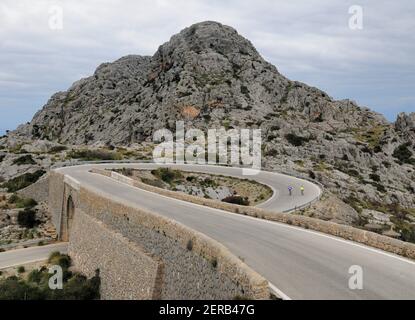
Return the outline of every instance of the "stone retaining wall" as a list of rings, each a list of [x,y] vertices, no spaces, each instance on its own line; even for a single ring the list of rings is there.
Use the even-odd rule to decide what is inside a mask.
[[[181,224],[157,214],[136,207],[132,204],[122,204],[81,187],[80,194],[80,207],[82,211],[86,212],[132,241],[139,244],[152,255],[157,257],[164,263],[161,299],[232,299],[239,296],[254,299],[265,299],[269,298],[268,282],[231,253],[222,245],[208,237]]]
[[[52,222],[56,229],[58,234],[60,235],[61,223],[65,199],[65,188],[63,180],[64,180],[64,176],[59,173],[54,171],[50,171],[49,176],[49,192],[48,203],[49,211],[51,215]]]
[[[268,220],[287,224],[317,231],[370,246],[376,248],[403,256],[408,258],[415,259],[415,244],[395,239],[372,232],[355,228],[351,226],[343,225],[314,218],[286,213],[273,212],[255,207],[247,206],[242,206],[194,196],[164,189],[145,184],[112,171],[99,169],[93,169],[92,172],[110,177],[118,181],[152,192],[182,200],[218,209]]]
[[[48,201],[49,191],[49,183],[48,174],[47,174],[42,177],[36,182],[30,185],[23,189],[17,191],[16,193],[21,196],[25,198],[30,198],[35,200],[39,203]]]
[[[102,299],[117,299],[121,300],[130,299],[159,299],[161,292],[159,280],[162,276],[163,268],[163,264],[157,259],[146,253],[137,243],[130,241],[120,234],[112,230],[102,222],[83,212],[77,208],[75,214],[74,221],[70,233],[70,240],[68,252],[72,259],[77,270],[90,277],[95,274],[95,270],[99,269],[101,280],[101,289],[100,291]]]
[[[101,271],[102,287],[102,297],[106,299],[148,299],[152,298],[169,299],[230,299],[241,297],[252,299],[268,299],[270,295],[268,281],[251,269],[221,244],[202,234],[155,213],[143,210],[132,203],[119,202],[81,186],[77,189],[65,182],[64,175],[52,170],[50,177],[50,209],[58,230],[65,226],[61,222],[66,220],[65,206],[69,196],[74,199],[76,209],[69,236],[69,251],[74,260],[75,267],[89,275],[93,274],[98,267]]]

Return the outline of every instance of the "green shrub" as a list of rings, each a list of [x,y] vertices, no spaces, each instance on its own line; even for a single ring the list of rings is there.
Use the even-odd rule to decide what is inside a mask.
[[[56,251],[51,253],[48,259],[48,263],[52,265],[57,265],[61,266],[63,270],[67,270],[71,265],[71,259],[68,255],[64,254],[59,253],[61,252]]]
[[[380,184],[376,182],[372,182],[374,183],[370,183],[377,189],[377,191],[384,193],[388,192],[387,191],[384,185]]]
[[[141,178],[141,181],[146,184],[156,187],[160,188],[164,188],[164,185],[162,181],[158,180],[154,180],[145,178]]]
[[[163,181],[170,184],[175,180],[182,178],[182,174],[178,170],[174,170],[169,168],[157,168],[159,169],[152,170],[151,173],[159,178]]]
[[[193,247],[193,241],[190,239],[187,244],[187,249],[190,251],[192,251]]]
[[[83,149],[81,150],[73,150],[68,154],[68,158],[79,159],[86,161],[112,160],[121,160],[123,156],[119,153],[102,149]]]
[[[7,201],[11,204],[15,204],[17,208],[32,208],[36,206],[37,204],[37,203],[34,199],[28,198],[20,198],[18,195],[14,194],[9,198],[9,201]]]
[[[53,264],[54,259],[56,259],[60,257],[61,255],[62,254],[58,251],[55,251],[51,252],[48,258],[48,262],[49,264]]]
[[[391,164],[389,162],[385,161],[382,162],[382,163],[385,168],[390,168],[391,166]]]
[[[100,299],[100,294],[99,292],[101,280],[100,282],[99,270],[96,270],[95,276],[90,279],[88,279],[83,275],[76,273],[72,275],[64,286],[63,290],[56,290],[53,292],[61,295],[55,298],[59,299],[72,300],[89,300]]]
[[[346,172],[349,175],[354,177],[358,177],[360,176],[359,172],[355,169],[347,169]]]
[[[380,176],[377,174],[371,173],[373,174],[369,174],[369,177],[374,181],[379,182],[380,180]]]
[[[229,196],[223,199],[222,198],[222,202],[225,202],[235,204],[248,206],[249,204],[248,198],[247,197],[243,197],[234,195],[233,196]]]
[[[10,204],[14,204],[20,199],[18,195],[17,194],[13,194],[9,199],[8,201]]]
[[[206,177],[206,178],[202,180],[200,184],[202,184],[200,185],[207,188],[208,187],[216,187],[217,185],[217,183],[212,179],[208,177]]]
[[[286,134],[285,137],[289,143],[293,145],[294,146],[301,146],[306,142],[310,141],[310,138],[299,136],[293,133],[288,133],[290,134]]]
[[[7,189],[8,192],[15,192],[28,186],[34,183],[41,177],[45,174],[45,170],[37,170],[36,172],[32,173],[26,173],[12,179],[2,184],[2,187]]]
[[[329,141],[333,141],[333,137],[329,135],[325,135],[325,137],[324,138]]]
[[[30,155],[25,155],[18,158],[13,161],[13,165],[32,165],[37,163],[33,160],[32,155],[28,154]]]
[[[215,257],[211,260],[211,264],[213,268],[216,268],[218,264],[218,261],[216,257]]]
[[[19,279],[18,277],[13,276],[0,281],[0,300],[41,300],[45,298],[45,296],[42,292],[38,287],[34,287],[30,285],[24,281]]]
[[[63,269],[67,269],[69,268],[71,264],[71,260],[69,256],[67,255],[61,255],[57,261],[57,264],[63,268]]]
[[[278,151],[275,149],[269,149],[266,153],[265,155],[268,156],[274,157],[278,155]]]
[[[132,176],[133,174],[133,169],[131,168],[122,168],[121,170],[121,174],[127,176]]]
[[[391,217],[391,222],[393,222],[394,223],[396,227],[396,231],[400,233],[401,235],[401,239],[404,241],[415,243],[415,225],[409,223],[398,217]]]
[[[35,269],[30,272],[27,277],[27,281],[30,283],[40,284],[42,280],[44,281],[49,278],[47,276],[45,280],[45,274],[41,271],[37,269]]]
[[[186,181],[191,182],[195,181],[196,177],[194,176],[188,176],[187,178],[186,176]]]
[[[20,266],[17,268],[17,272],[20,273],[24,273],[25,271],[25,267],[24,266]]]
[[[48,285],[48,281],[51,275],[46,267],[40,269],[31,271],[26,280],[21,279],[15,276],[0,280],[0,300],[85,300],[100,299],[100,281],[99,270],[97,270],[95,276],[89,279],[78,273],[70,274],[68,278],[64,278],[63,286],[63,290],[51,290]]]
[[[314,122],[318,122],[316,123],[320,122],[323,122],[324,121],[322,113],[321,113],[312,121]]]
[[[59,146],[55,146],[51,147],[51,148],[49,152],[50,153],[57,153],[67,150],[67,147],[63,145],[57,145]]]
[[[36,217],[36,213],[34,210],[26,208],[18,213],[18,217],[17,218],[19,226],[27,228],[32,228],[37,224]]]
[[[348,198],[343,199],[344,202],[349,205],[359,213],[363,212],[362,211],[362,204],[361,200],[353,196],[346,197]]]
[[[372,154],[372,149],[371,149],[367,146],[366,145],[362,147],[361,151],[364,153]]]
[[[395,149],[392,155],[402,163],[414,164],[415,166],[415,159],[413,158],[412,157],[412,153],[409,149],[408,147],[411,146],[411,143],[406,143],[402,144],[396,148]]]
[[[242,85],[241,85],[240,89],[241,93],[245,95],[248,99],[250,98],[249,94],[249,90],[246,86]]]

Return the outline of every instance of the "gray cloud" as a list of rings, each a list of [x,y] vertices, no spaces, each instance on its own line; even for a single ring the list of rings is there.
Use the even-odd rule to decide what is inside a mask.
[[[255,1],[141,0],[114,1],[110,0],[35,1],[25,0],[1,0],[0,9],[0,129],[12,129],[18,124],[29,120],[53,92],[67,89],[74,81],[91,74],[100,63],[117,59],[126,54],[152,55],[157,47],[183,28],[200,21],[215,20],[234,27],[244,36],[251,40],[262,55],[288,77],[319,87],[335,98],[350,98],[375,110],[384,113],[391,121],[399,111],[415,111],[415,4],[412,0],[388,1],[339,1],[328,0],[308,1],[260,0]],[[364,15],[364,30],[350,30],[348,26],[349,15],[348,10],[352,4],[362,5]],[[63,8],[63,30],[51,30],[48,25],[50,15],[49,10],[54,4]]]

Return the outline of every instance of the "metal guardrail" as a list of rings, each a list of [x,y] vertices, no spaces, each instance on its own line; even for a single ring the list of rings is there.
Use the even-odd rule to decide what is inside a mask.
[[[103,160],[91,161],[73,160],[61,162],[54,165],[50,167],[51,170],[60,168],[80,165],[97,164],[114,163],[119,164],[126,163],[124,164],[145,163],[156,163],[152,160]],[[313,204],[320,200],[324,192],[324,187],[321,183],[306,176],[296,174],[298,173],[283,171],[268,171],[271,172],[283,174],[300,179],[306,180],[316,185],[320,188],[320,192],[318,196],[312,200],[304,204],[293,209],[282,210],[283,213],[295,212],[309,207]],[[242,168],[251,168],[248,166],[223,164],[219,164],[220,166]],[[191,164],[197,164],[196,162]]]

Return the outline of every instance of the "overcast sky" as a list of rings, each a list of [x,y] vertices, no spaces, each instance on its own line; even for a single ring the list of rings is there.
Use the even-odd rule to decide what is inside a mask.
[[[54,92],[65,90],[79,78],[91,75],[100,63],[112,61],[128,54],[152,55],[160,45],[182,29],[196,22],[214,20],[232,26],[252,42],[265,59],[276,65],[280,72],[292,80],[297,80],[320,88],[336,99],[350,98],[360,104],[382,113],[391,121],[395,119],[397,113],[415,111],[415,0],[388,0],[353,1],[341,0],[268,0],[236,1],[212,0],[133,0],[129,1],[103,0],[17,0],[1,0],[0,7],[0,133],[7,129],[13,129],[19,124],[30,120],[35,112],[42,107]],[[363,29],[353,29],[349,27],[350,14],[349,7],[358,4],[363,10]],[[61,30],[55,18],[62,8],[63,25]]]

